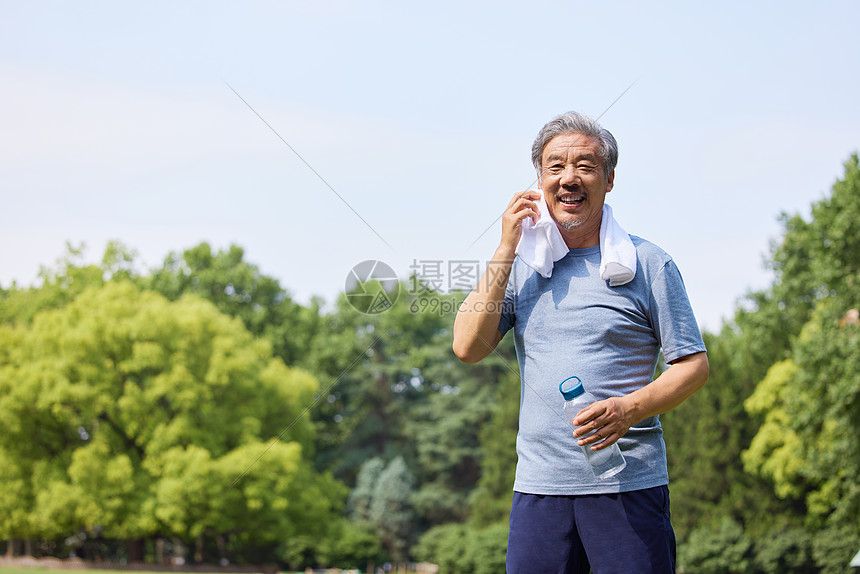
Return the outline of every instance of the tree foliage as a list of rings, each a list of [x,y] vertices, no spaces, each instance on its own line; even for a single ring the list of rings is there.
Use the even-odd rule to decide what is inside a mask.
[[[752,543],[745,534],[742,526],[730,518],[726,516],[714,525],[708,524],[693,531],[687,544],[681,547],[678,558],[680,571],[701,574],[750,574],[754,572]]]
[[[278,280],[262,273],[257,266],[245,260],[244,250],[236,245],[213,253],[209,244],[202,243],[181,253],[170,253],[162,266],[140,280],[143,286],[161,293],[171,300],[175,300],[185,294],[193,293],[213,303],[221,312],[240,319],[251,334],[269,341],[276,355],[289,365],[302,365],[317,328],[319,302],[315,301],[307,308],[294,302]]]
[[[323,316],[318,337],[308,363],[327,385],[327,400],[319,402],[314,416],[318,422],[319,467],[330,469],[348,484],[355,484],[354,494],[365,489],[359,471],[367,461],[378,458],[389,462],[401,456],[415,479],[415,491],[412,502],[422,529],[447,522],[467,520],[471,496],[481,476],[484,461],[481,437],[502,396],[515,409],[519,399],[505,387],[518,391],[518,378],[510,379],[516,368],[509,346],[478,366],[460,364],[451,350],[452,312],[440,313],[438,307],[416,305],[419,295],[409,292],[405,283],[397,303],[383,314],[369,315],[354,310],[344,296],[339,300],[337,310]],[[445,302],[453,310],[463,294],[444,294],[428,291],[419,296]],[[501,433],[511,445],[516,433],[515,424]],[[514,451],[508,451],[504,460],[513,462]],[[508,469],[513,474],[513,463]]]
[[[387,465],[380,474],[375,487],[369,510],[369,519],[382,543],[394,560],[402,562],[407,560],[415,529],[415,516],[411,501],[414,487],[414,480],[402,457],[397,457]]]
[[[28,326],[3,327],[4,350],[0,367],[0,411],[6,425],[0,444],[4,472],[18,497],[9,498],[0,528],[5,537],[57,537],[82,529],[109,537],[134,539],[157,535],[189,539],[207,533],[274,543],[297,531],[314,531],[319,521],[337,512],[345,494],[341,485],[312,469],[313,428],[300,414],[318,385],[309,373],[287,367],[272,355],[270,343],[252,337],[238,320],[219,313],[212,304],[188,295],[174,303],[125,281],[115,281],[87,289],[64,307],[36,314]]]
[[[450,523],[432,528],[421,539],[415,549],[415,554],[418,559],[437,563],[440,567],[440,574],[494,574],[505,571],[505,564],[508,530],[507,523],[497,523],[480,529],[457,523]]]
[[[735,561],[731,568],[751,567],[756,571],[815,571],[842,560],[841,571],[850,558],[845,549],[839,558],[812,551],[824,544],[825,533],[842,527],[847,547],[860,545],[860,511],[856,481],[860,451],[858,422],[860,385],[857,368],[860,357],[855,310],[860,304],[860,171],[856,154],[846,162],[844,178],[834,184],[832,194],[813,205],[809,221],[798,215],[782,217],[784,234],[773,246],[771,264],[776,278],[767,290],[750,294],[718,335],[705,335],[712,369],[709,383],[679,408],[665,416],[673,503],[673,519],[687,560],[698,565],[691,571],[709,571],[708,546],[731,545],[727,537],[752,543],[755,562]]]
[[[860,535],[860,494],[855,477],[860,473],[860,327],[857,316],[860,305],[860,171],[856,154],[845,164],[845,178],[834,185],[832,194],[814,205],[809,223],[797,217],[789,219],[786,235],[775,255],[779,272],[776,292],[793,293],[793,298],[787,301],[786,310],[793,302],[808,310],[787,359],[773,365],[746,404],[748,411],[764,421],[743,458],[747,468],[771,480],[778,495],[785,498],[799,498],[805,502],[809,524],[816,527],[827,521],[838,524],[848,521],[854,524]]]
[[[98,265],[84,263],[83,248],[70,246],[55,267],[42,269],[40,286],[0,288],[0,485],[0,536],[41,540],[174,538],[242,560],[272,560],[297,569],[308,566],[358,568],[385,560],[419,559],[440,563],[443,572],[502,572],[516,459],[519,377],[510,336],[479,365],[462,365],[451,352],[452,321],[462,293],[442,294],[410,281],[392,307],[377,315],[359,312],[344,294],[324,313],[320,301],[297,305],[278,281],[247,261],[240,246],[215,251],[206,243],[170,255],[158,269],[141,271],[132,250],[112,241]],[[857,156],[851,156],[830,195],[813,205],[810,218],[782,215],[783,234],[771,247],[772,286],[746,296],[719,333],[705,333],[711,367],[710,382],[680,407],[663,416],[671,481],[673,522],[679,539],[679,568],[686,572],[842,572],[860,543],[860,345],[860,172]]]

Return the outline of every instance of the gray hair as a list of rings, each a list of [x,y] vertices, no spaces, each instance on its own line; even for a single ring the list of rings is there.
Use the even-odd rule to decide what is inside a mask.
[[[618,153],[618,145],[613,135],[594,120],[577,112],[569,111],[554,118],[541,128],[532,146],[532,160],[540,178],[541,170],[542,154],[547,144],[556,136],[573,133],[595,138],[600,141],[600,149],[607,177],[617,165]]]

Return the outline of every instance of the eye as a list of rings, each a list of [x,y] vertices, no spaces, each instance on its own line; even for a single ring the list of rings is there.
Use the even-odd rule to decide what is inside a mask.
[[[551,173],[558,173],[562,171],[564,167],[563,166],[563,165],[559,163],[549,165],[545,170]]]
[[[588,172],[594,170],[595,166],[591,164],[585,163],[582,163],[578,164],[577,169]]]

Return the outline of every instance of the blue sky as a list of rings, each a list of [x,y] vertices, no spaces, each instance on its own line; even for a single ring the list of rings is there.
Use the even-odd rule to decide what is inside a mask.
[[[745,291],[765,287],[772,278],[762,263],[777,236],[781,211],[805,213],[841,175],[843,161],[860,147],[858,4],[850,2],[717,3],[581,2],[486,3],[318,2],[1,2],[0,10],[0,285],[34,283],[40,266],[53,264],[69,241],[88,245],[88,258],[98,260],[108,240],[117,239],[138,252],[142,269],[159,265],[167,253],[208,241],[217,249],[237,243],[263,272],[277,277],[299,302],[318,294],[330,302],[341,292],[350,267],[363,260],[380,258],[405,277],[414,262],[487,261],[499,240],[500,226],[494,223],[512,196],[535,181],[528,150],[539,127],[556,114],[573,109],[597,117],[619,140],[620,157],[610,202],[620,223],[630,232],[654,241],[676,258],[702,326],[716,331]],[[229,83],[344,200],[340,200],[228,87]]]

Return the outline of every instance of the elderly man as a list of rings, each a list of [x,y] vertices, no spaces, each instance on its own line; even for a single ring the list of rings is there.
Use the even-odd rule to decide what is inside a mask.
[[[571,111],[552,120],[540,130],[532,149],[532,160],[538,172],[539,190],[517,193],[504,211],[501,240],[484,275],[460,308],[454,326],[454,352],[462,360],[473,364],[491,353],[507,331],[513,328],[521,378],[521,402],[517,448],[518,458],[507,555],[508,572],[513,573],[623,573],[674,572],[675,540],[669,517],[667,464],[659,415],[681,404],[707,381],[708,357],[679,272],[670,256],[649,241],[622,232],[621,239],[630,245],[630,273],[622,280],[605,279],[605,259],[610,257],[601,228],[613,224],[620,229],[603,201],[614,185],[617,145],[613,136],[591,119]],[[549,270],[517,252],[526,231],[536,229],[542,217],[560,237],[561,253],[549,260]],[[576,416],[574,433],[562,415],[559,383],[574,374],[598,400]],[[580,446],[599,451],[617,442],[628,465],[609,479],[598,479],[588,465]],[[669,368],[654,380],[653,376],[661,348]],[[544,244],[536,252],[553,251]]]

